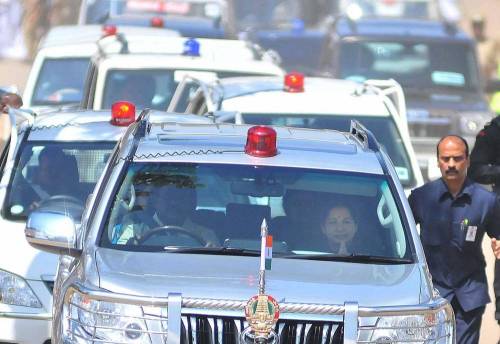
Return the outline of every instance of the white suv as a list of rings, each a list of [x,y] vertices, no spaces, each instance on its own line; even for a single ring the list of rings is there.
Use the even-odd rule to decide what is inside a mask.
[[[201,86],[196,93],[192,93],[193,78],[187,77],[185,83],[180,84],[169,107],[169,111],[173,111],[215,116],[217,121],[244,124],[278,125],[319,129],[329,129],[348,130],[351,119],[358,120],[372,131],[393,162],[403,185],[408,193],[413,188],[423,184],[423,180],[408,132],[404,94],[398,83],[392,80],[369,80],[361,84],[353,81],[339,80],[327,78],[305,78],[299,73],[289,73],[284,78],[274,77],[262,77],[230,78],[209,83],[198,81]]]

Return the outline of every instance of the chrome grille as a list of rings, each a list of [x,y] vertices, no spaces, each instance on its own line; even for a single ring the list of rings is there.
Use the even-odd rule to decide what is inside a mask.
[[[197,315],[182,315],[182,325],[181,340],[182,344],[235,344],[239,343],[239,337],[241,332],[248,326],[244,318],[220,317]],[[289,344],[343,344],[343,328],[342,324],[333,322],[311,322],[300,320],[292,320],[280,319],[276,325],[275,331],[277,332],[280,338],[280,343]]]

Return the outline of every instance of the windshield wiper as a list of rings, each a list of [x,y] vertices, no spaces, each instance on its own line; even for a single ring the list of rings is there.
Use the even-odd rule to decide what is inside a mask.
[[[280,257],[280,258],[299,259],[311,260],[332,261],[350,262],[357,263],[368,263],[391,264],[406,264],[413,263],[413,260],[405,258],[389,257],[380,256],[366,255],[354,254],[348,255],[326,254],[319,253],[317,254],[308,254],[304,255],[300,254],[289,255]]]
[[[246,256],[260,256],[261,253],[260,250],[255,250],[238,248],[226,247],[185,247],[171,246],[167,246],[163,249],[168,252],[179,253],[192,253],[197,254],[199,253],[204,254],[223,255]]]

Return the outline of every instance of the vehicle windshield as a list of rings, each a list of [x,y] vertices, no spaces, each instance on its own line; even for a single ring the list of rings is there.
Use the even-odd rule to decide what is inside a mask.
[[[73,103],[80,103],[83,95],[84,86],[90,59],[88,58],[47,58],[43,63],[34,88],[31,104],[35,106],[46,105],[61,105]]]
[[[372,132],[391,159],[394,165],[399,178],[402,184],[406,188],[410,188],[416,186],[416,181],[411,167],[411,163],[399,132],[392,117],[377,117],[349,115],[325,115],[305,114],[301,115],[293,114],[260,114],[244,113],[242,116],[243,122],[247,124],[255,124],[275,126],[286,126],[319,129],[333,129],[348,132],[350,128],[351,119],[357,120]]]
[[[221,17],[224,10],[223,5],[223,1],[219,0],[192,1],[188,0],[173,0],[169,1],[159,0],[98,0],[88,4],[84,10],[86,15],[86,23],[89,24],[103,23],[109,18],[121,15],[159,15],[191,17],[214,19]]]
[[[414,42],[364,41],[342,41],[340,51],[340,72],[342,78],[358,81],[363,81],[367,79],[388,79],[392,78],[399,82],[404,88],[425,89],[429,90],[452,89],[467,91],[477,91],[480,85],[473,47],[467,44],[457,43],[429,42],[430,43]]]
[[[387,17],[406,18],[423,19],[440,20],[438,6],[436,0],[393,0],[389,1],[371,0],[339,0],[339,7],[341,13],[342,13],[366,17]]]
[[[94,142],[90,143],[70,142],[28,142],[23,145],[22,150],[17,160],[13,176],[11,180],[3,210],[5,217],[14,220],[25,220],[31,211],[39,208],[54,209],[61,206],[76,219],[80,218],[86,198],[92,191],[115,144],[111,142]]]
[[[204,77],[208,82],[217,78],[224,78],[242,76],[262,76],[263,74],[244,72],[219,71],[197,70],[149,69],[136,70],[116,69],[112,69],[107,72],[101,109],[110,109],[113,103],[117,101],[124,100],[130,101],[134,103],[138,109],[149,108],[159,110],[166,110],[178,85],[182,81],[186,75],[200,76]],[[180,106],[187,107],[188,97],[194,93],[198,88],[194,83],[192,88],[189,88],[189,92],[184,95],[184,99],[180,99]]]
[[[324,25],[327,19],[337,14],[337,6],[336,1],[326,0],[254,0],[250,1],[246,0],[233,0],[232,4],[234,8],[234,20],[239,30],[242,31],[256,29],[301,30],[304,28],[309,28],[313,30],[324,29]]]
[[[176,248],[189,249],[193,252],[209,254],[225,248],[228,252],[242,250],[258,252],[261,244],[260,229],[264,218],[273,237],[273,253],[284,256],[331,254],[343,256],[363,255],[398,259],[411,257],[410,247],[397,205],[385,176],[307,169],[244,165],[156,163],[135,162],[130,165],[113,200],[107,215],[100,243],[104,247],[130,251],[169,251]]]

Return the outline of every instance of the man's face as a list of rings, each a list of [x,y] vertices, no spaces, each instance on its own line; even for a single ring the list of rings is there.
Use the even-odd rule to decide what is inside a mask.
[[[157,214],[161,221],[166,225],[174,225],[181,226],[194,209],[193,208],[193,196],[191,190],[184,188],[178,188],[172,184],[167,186],[162,186],[160,190],[156,190],[156,197],[154,198],[155,206],[157,210]]]
[[[466,148],[464,143],[459,139],[455,137],[447,137],[439,144],[438,151],[438,164],[442,176],[445,181],[461,181],[465,180],[469,163],[469,159],[466,155]]]

